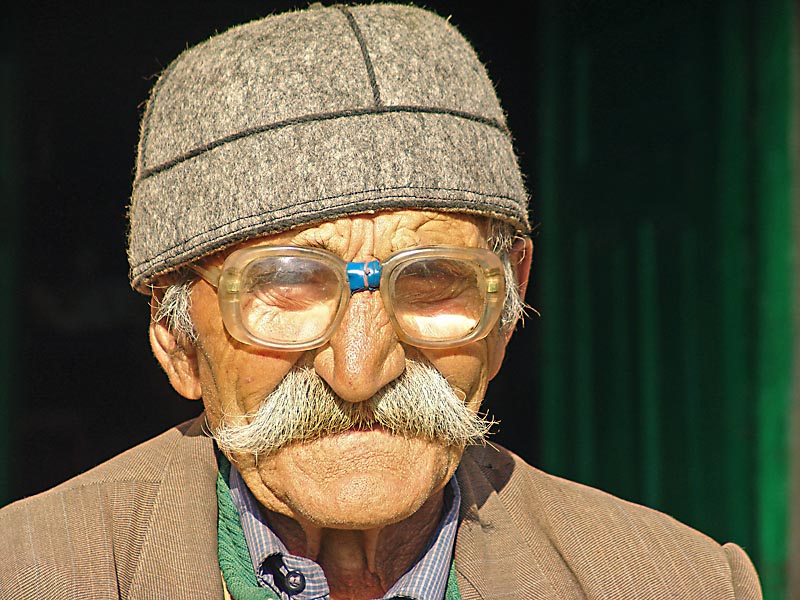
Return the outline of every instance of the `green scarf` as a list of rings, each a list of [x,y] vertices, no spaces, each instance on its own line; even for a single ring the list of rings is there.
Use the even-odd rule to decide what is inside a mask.
[[[218,505],[218,551],[219,563],[226,586],[233,600],[281,600],[271,589],[259,587],[238,512],[231,498],[229,486],[230,464],[225,457],[219,454],[219,470],[216,484]],[[461,600],[454,563],[452,561],[444,600]]]

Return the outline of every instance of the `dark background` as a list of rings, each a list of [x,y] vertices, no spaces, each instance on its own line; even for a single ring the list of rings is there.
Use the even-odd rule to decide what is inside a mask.
[[[190,2],[185,0],[153,4],[105,2],[51,3],[36,1],[17,6],[12,18],[4,20],[4,53],[12,69],[5,103],[13,116],[15,198],[4,198],[6,214],[16,221],[16,284],[12,292],[16,317],[11,325],[14,373],[11,413],[13,446],[8,501],[46,489],[199,412],[201,406],[175,394],[151,354],[147,340],[148,300],[128,288],[125,249],[126,213],[142,106],[159,72],[184,49],[228,27],[289,8],[306,6],[307,2]],[[535,69],[530,29],[532,16],[520,14],[512,2],[495,2],[491,12],[457,2],[428,2],[426,6],[451,19],[472,42],[489,69],[508,114],[525,173],[535,182],[533,158]],[[536,318],[532,319],[512,344],[507,364],[492,387],[487,405],[501,424],[495,441],[510,445],[532,460],[537,450],[533,439]]]

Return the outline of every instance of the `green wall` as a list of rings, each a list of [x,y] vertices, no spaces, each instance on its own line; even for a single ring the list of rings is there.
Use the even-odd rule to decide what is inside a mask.
[[[787,0],[752,3],[737,0],[689,3],[542,3],[538,34],[541,78],[539,178],[532,190],[542,227],[537,252],[541,265],[542,388],[541,393],[542,467],[664,510],[721,540],[741,543],[758,564],[767,600],[785,598],[789,406],[792,356],[791,119],[791,40],[794,6]]]

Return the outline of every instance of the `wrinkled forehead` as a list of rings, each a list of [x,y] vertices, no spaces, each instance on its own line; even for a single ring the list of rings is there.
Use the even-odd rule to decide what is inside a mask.
[[[235,244],[216,253],[203,261],[207,264],[221,264],[228,255],[241,248],[261,246],[298,246],[325,249],[347,260],[385,259],[390,255],[401,250],[424,246],[439,246],[475,248],[486,247],[489,225],[487,218],[468,214],[435,212],[437,211],[409,210],[385,211],[374,214],[346,216],[315,224],[302,226],[274,234],[261,236]]]

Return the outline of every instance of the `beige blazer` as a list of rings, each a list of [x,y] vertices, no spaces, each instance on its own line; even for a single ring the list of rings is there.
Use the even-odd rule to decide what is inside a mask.
[[[469,448],[457,473],[462,492],[462,517],[454,556],[463,599],[659,599],[714,600],[762,598],[757,576],[744,551],[732,544],[724,546],[658,512],[614,498],[608,494],[542,473],[502,448]],[[173,598],[221,600],[223,596],[216,546],[216,465],[212,441],[201,432],[200,420],[193,419],[45,493],[12,504],[0,510],[0,599],[162,599]]]

